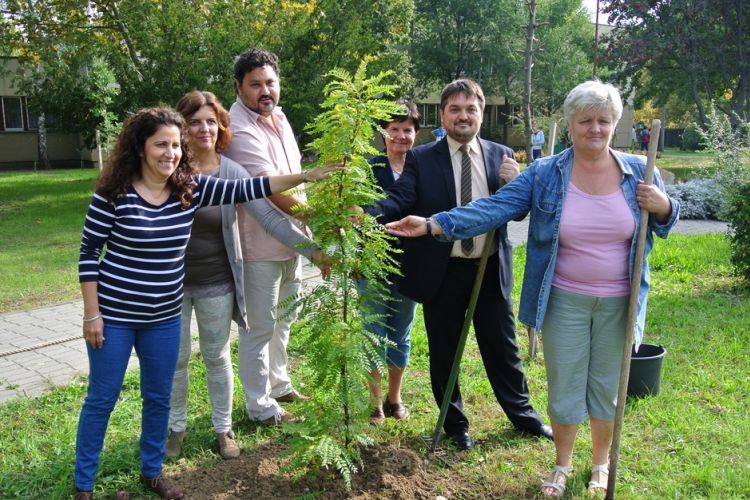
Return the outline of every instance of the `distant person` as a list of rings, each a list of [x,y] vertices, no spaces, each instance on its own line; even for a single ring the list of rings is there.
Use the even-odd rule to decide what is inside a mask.
[[[553,473],[541,487],[543,496],[562,498],[571,469],[578,425],[589,420],[592,446],[592,467],[588,488],[590,495],[606,492],[609,469],[609,449],[612,441],[622,356],[624,343],[641,210],[649,211],[644,265],[640,276],[635,276],[639,296],[634,337],[636,349],[642,341],[649,284],[648,256],[653,246],[653,234],[665,239],[678,219],[679,204],[666,195],[661,177],[656,172],[652,186],[643,183],[646,167],[644,156],[619,153],[608,146],[622,112],[622,100],[615,86],[590,80],[571,90],[564,103],[564,114],[574,147],[532,164],[504,188],[464,206],[432,215],[411,216],[387,225],[388,233],[404,237],[416,237],[433,232],[439,241],[455,241],[494,231],[520,215],[530,214],[527,254],[519,315],[520,321],[542,332],[548,391],[547,411],[553,427],[556,458]]]
[[[445,136],[446,135],[446,131],[443,125],[441,125],[441,126],[435,129],[431,132],[434,137],[437,138],[434,140],[438,141],[442,140]]]
[[[542,158],[542,149],[545,142],[545,136],[543,131],[538,128],[538,124],[537,120],[532,120],[531,124],[532,128],[532,159],[535,160]]]
[[[641,151],[647,151],[649,146],[650,140],[650,131],[648,127],[645,127],[641,132]]]
[[[631,149],[635,150],[639,145],[637,129],[636,131],[636,125],[632,125],[631,134]]]
[[[219,445],[219,454],[224,460],[235,458],[241,453],[232,430],[232,415],[234,384],[234,375],[230,353],[230,326],[233,318],[244,333],[247,324],[242,263],[236,208],[233,204],[219,207],[205,207],[197,210],[185,256],[185,277],[183,285],[182,324],[179,356],[174,376],[166,453],[167,458],[180,456],[187,425],[188,375],[188,365],[191,354],[191,318],[194,310],[198,328],[200,353],[206,370],[206,379],[211,408],[211,418]],[[250,174],[239,165],[220,153],[231,143],[230,115],[211,92],[192,91],[179,100],[176,110],[186,119],[189,145],[193,153],[195,163],[203,175],[227,179],[249,178]],[[310,239],[289,220],[279,216],[278,211],[265,199],[245,202],[241,207],[251,216],[272,236],[294,250],[298,244],[310,243]],[[308,247],[302,251],[313,263],[322,257],[321,250]]]
[[[140,481],[163,499],[182,499],[185,492],[161,474],[165,453],[173,378],[179,350],[185,252],[196,209],[207,206],[241,203],[290,189],[302,183],[306,176],[300,174],[273,177],[226,180],[201,175],[191,162],[184,119],[173,108],[145,108],[127,119],[100,177],[85,219],[79,262],[79,276],[84,304],[83,331],[89,358],[89,386],[80,416],[76,441],[75,488],[74,500],[92,500],[96,472],[110,415],[118,400],[133,347],[139,357],[142,404],[140,449],[141,463]],[[331,167],[307,171],[307,180],[327,179]],[[127,492],[120,492],[117,499],[128,499]]]

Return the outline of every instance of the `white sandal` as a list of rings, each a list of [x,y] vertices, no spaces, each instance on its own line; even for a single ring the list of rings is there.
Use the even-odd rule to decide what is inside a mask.
[[[562,497],[566,489],[566,483],[568,476],[572,470],[572,466],[563,467],[563,466],[555,465],[553,475],[550,481],[544,482],[542,483],[541,488],[551,487],[559,493],[557,496],[551,495],[545,495],[554,498],[558,498]],[[566,482],[559,483],[558,480],[560,475],[564,476]]]
[[[591,480],[588,485],[588,492],[591,494],[595,494],[599,490],[607,491],[607,482],[603,483],[596,481]],[[599,472],[599,479],[601,479],[601,473],[605,473],[609,477],[609,463],[604,464],[592,464],[592,474]]]

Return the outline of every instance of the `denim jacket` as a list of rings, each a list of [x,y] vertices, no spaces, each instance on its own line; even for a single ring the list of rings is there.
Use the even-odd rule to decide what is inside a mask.
[[[530,213],[526,263],[520,304],[519,319],[539,332],[545,316],[551,288],[559,242],[560,220],[572,169],[573,149],[569,148],[559,154],[536,161],[523,171],[521,175],[492,196],[479,199],[468,206],[437,214],[433,217],[445,233],[437,238],[448,241],[467,238],[490,231],[505,223],[518,217]],[[670,197],[672,212],[666,223],[660,224],[652,213],[649,217],[647,234],[638,301],[636,328],[634,335],[636,348],[642,343],[650,278],[647,258],[653,246],[653,234],[665,239],[678,219],[679,203]],[[635,220],[635,232],[632,240],[629,263],[629,272],[632,283],[637,236],[640,224],[640,209],[636,201],[637,180],[645,177],[646,163],[644,156],[625,154],[610,149],[622,172],[621,188]],[[655,172],[654,183],[664,192],[664,185],[659,173]]]

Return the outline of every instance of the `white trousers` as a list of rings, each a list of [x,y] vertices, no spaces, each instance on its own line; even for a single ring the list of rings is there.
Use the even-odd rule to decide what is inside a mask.
[[[216,433],[223,433],[231,430],[234,381],[229,345],[230,329],[235,299],[233,292],[222,296],[207,298],[184,298],[182,306],[180,347],[178,359],[173,381],[169,426],[174,431],[185,431],[187,423],[187,403],[189,382],[188,365],[191,354],[191,315],[194,308],[199,332],[199,346],[206,369],[207,386],[212,410],[212,422]]]
[[[273,398],[289,394],[293,389],[287,370],[287,350],[290,328],[297,316],[297,310],[277,309],[278,304],[297,294],[301,287],[301,260],[299,256],[285,261],[261,262],[244,262],[243,268],[245,296],[248,319],[248,330],[239,328],[239,375],[247,400],[247,410],[250,420],[264,420],[283,413],[278,404]]]

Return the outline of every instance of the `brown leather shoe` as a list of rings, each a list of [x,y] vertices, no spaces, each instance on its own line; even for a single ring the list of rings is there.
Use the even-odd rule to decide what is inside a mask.
[[[408,417],[409,413],[407,407],[402,403],[391,403],[387,399],[385,405],[387,408],[387,415],[397,420],[402,420]]]
[[[310,397],[302,394],[293,389],[290,393],[274,399],[279,403],[289,403],[297,401],[306,401],[310,399]]]
[[[76,486],[74,489],[74,500],[93,500],[93,492],[91,491],[80,491]]]
[[[160,497],[166,499],[176,499],[178,500],[184,498],[184,494],[183,490],[175,485],[168,479],[161,475],[155,478],[147,478],[141,473],[140,478],[141,483],[154,492]]]
[[[75,487],[74,500],[93,500],[93,491],[80,491]],[[115,496],[115,500],[129,500],[131,495],[125,490],[118,490]]]
[[[185,431],[172,431],[170,428],[169,432],[165,447],[166,452],[165,457],[167,458],[171,458],[180,456],[182,452],[181,445],[184,439]]]
[[[295,417],[292,413],[282,410],[282,413],[268,418],[261,422],[271,425],[280,425],[284,423],[299,423],[304,421],[306,417],[302,416]]]
[[[377,406],[370,415],[369,418],[370,423],[377,425],[384,423],[386,417],[382,406]]]
[[[221,457],[226,460],[237,458],[240,454],[240,449],[235,439],[234,434],[230,429],[228,432],[222,433],[216,433],[217,439],[219,443],[219,452]]]

